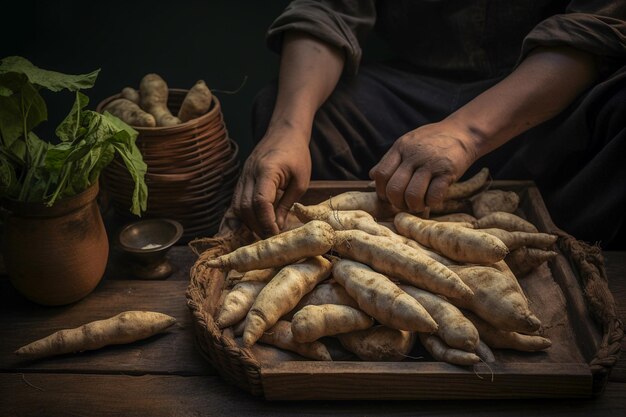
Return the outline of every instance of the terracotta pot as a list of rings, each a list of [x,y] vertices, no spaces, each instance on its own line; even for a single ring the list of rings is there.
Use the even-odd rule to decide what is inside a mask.
[[[99,188],[97,183],[78,195],[61,199],[50,207],[40,203],[29,203],[7,202],[3,205],[10,211],[5,227],[5,235],[3,253],[7,271],[14,287],[27,298],[34,302],[45,305],[64,305],[80,300],[91,292],[100,281],[104,273],[108,258],[109,244],[101,215],[96,200]]]

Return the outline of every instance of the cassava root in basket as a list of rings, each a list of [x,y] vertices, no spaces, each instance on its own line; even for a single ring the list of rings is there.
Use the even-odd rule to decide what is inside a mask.
[[[272,326],[286,313],[293,309],[304,295],[311,291],[315,286],[329,276],[332,268],[332,263],[320,256],[316,256],[299,263],[286,266],[280,270],[268,284],[264,286],[256,298],[246,317],[246,323],[243,336],[244,346],[251,346],[261,337],[266,330]]]
[[[438,327],[436,323],[424,307],[416,300],[401,289],[387,277],[358,262],[343,259],[335,262],[333,269],[333,276],[358,303],[360,308],[383,324],[396,329],[430,333],[437,331]]]
[[[166,83],[158,74],[147,74],[142,79],[140,83],[140,104],[143,109],[154,116],[157,126],[171,126],[180,124],[181,120],[172,115],[167,106],[169,91]]]
[[[301,343],[313,342],[323,337],[363,330],[373,326],[374,320],[367,314],[362,311],[355,308],[343,305],[329,304],[323,304],[321,305],[308,305],[299,310],[293,317],[291,324],[294,340]]]
[[[209,88],[203,80],[199,80],[189,89],[184,98],[176,116],[171,113],[168,107],[169,90],[166,82],[160,75],[152,73],[146,75],[141,79],[138,90],[131,87],[124,87],[119,94],[120,98],[112,101],[102,109],[108,111],[131,126],[144,127],[171,127],[197,118],[209,112],[213,101],[213,96]]]
[[[281,269],[259,294],[254,303],[264,304],[263,308],[251,308],[245,320],[235,323],[233,334],[244,333],[244,346],[251,346],[265,337],[265,333],[279,322],[290,323],[290,340],[308,343],[338,339],[345,348],[364,360],[401,360],[409,356],[414,340],[418,337],[433,357],[464,366],[496,360],[489,348],[516,348],[510,340],[527,342],[527,346],[520,344],[518,350],[546,349],[549,345],[548,338],[525,334],[539,331],[541,323],[534,313],[515,275],[504,261],[502,253],[509,251],[505,242],[514,248],[521,243],[512,243],[516,238],[526,245],[549,246],[554,237],[534,232],[533,236],[497,231],[476,230],[480,221],[466,213],[447,216],[438,221],[426,220],[430,224],[448,222],[445,228],[451,230],[445,244],[426,240],[419,244],[410,233],[400,239],[394,238],[396,225],[376,222],[370,212],[363,212],[363,201],[370,205],[369,211],[406,219],[408,215],[375,202],[363,193],[346,193],[313,206],[294,205],[292,213],[305,223],[302,228],[324,222],[333,235],[333,243],[323,254],[334,263],[332,274],[312,279],[294,278],[289,290],[280,289],[282,270],[302,265],[302,256],[294,256],[294,261]],[[212,266],[245,270],[259,268],[257,258],[280,257],[288,250],[288,244],[272,254],[241,259],[236,266],[223,260],[211,262]],[[473,246],[479,248],[477,254],[454,260],[441,255],[451,256],[444,247],[458,244],[472,231]],[[483,341],[481,333],[470,316],[484,322],[507,342],[497,345],[487,334]],[[500,252],[485,259],[488,245],[496,239]],[[257,253],[273,238],[247,245]],[[426,256],[424,250],[448,260],[448,267]],[[365,330],[349,331],[353,326],[372,326]],[[290,232],[284,232],[273,239],[284,239]],[[499,199],[515,200],[497,192]],[[497,218],[501,211],[483,217]],[[482,185],[476,193],[486,193]],[[354,201],[360,199],[360,206],[355,208]],[[225,256],[234,257],[238,249]],[[338,205],[348,210],[337,210]]]
[[[337,242],[334,249],[340,256],[366,264],[378,272],[393,277],[397,278],[421,288],[447,296],[455,296],[461,298],[470,296],[474,293],[457,275],[447,267],[408,245],[397,244],[385,236],[374,236],[358,230],[336,231],[336,238]]]
[[[398,213],[394,218],[394,224],[400,234],[413,239],[424,245],[434,249],[448,258],[460,262],[484,264],[491,264],[503,259],[509,252],[508,248],[500,239],[483,231],[468,228],[453,222],[440,222],[423,219],[407,213]]]
[[[147,127],[152,127],[156,126],[156,121],[153,115],[145,111],[137,104],[124,98],[120,98],[112,101],[102,109],[121,119],[132,126]]]
[[[207,266],[223,269],[234,269],[241,272],[287,265],[302,259],[325,254],[335,244],[335,231],[328,223],[314,220],[300,227],[239,248],[229,253],[207,261]]]

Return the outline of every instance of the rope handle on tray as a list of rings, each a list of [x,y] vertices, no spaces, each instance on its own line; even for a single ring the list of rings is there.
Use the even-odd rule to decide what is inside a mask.
[[[562,252],[566,254],[578,272],[582,282],[584,296],[593,318],[602,325],[603,338],[594,358],[590,361],[589,366],[593,376],[593,394],[599,394],[604,388],[609,376],[610,371],[616,363],[619,357],[622,340],[624,336],[624,327],[617,315],[615,302],[612,294],[609,289],[604,264],[604,259],[600,248],[578,240],[561,230],[553,232],[559,236],[558,245]]]

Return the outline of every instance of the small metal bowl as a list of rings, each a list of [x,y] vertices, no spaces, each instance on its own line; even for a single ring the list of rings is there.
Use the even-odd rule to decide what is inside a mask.
[[[137,278],[146,279],[163,279],[168,277],[174,269],[167,259],[166,254],[169,250],[181,237],[183,233],[183,227],[179,222],[168,219],[147,219],[130,223],[122,228],[118,236],[118,242],[120,247],[132,260],[131,268],[133,273]]]

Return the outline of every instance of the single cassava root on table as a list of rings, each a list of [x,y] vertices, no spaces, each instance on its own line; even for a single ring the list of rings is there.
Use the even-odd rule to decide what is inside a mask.
[[[61,330],[18,349],[15,353],[19,356],[31,359],[35,359],[64,354],[98,349],[108,345],[125,344],[144,339],[161,332],[176,323],[176,319],[163,313],[147,311],[126,311],[108,319],[95,321],[80,326],[76,328]]]
[[[375,192],[347,192],[313,205],[294,204],[290,214],[304,224],[267,239],[258,241],[205,261],[208,266],[228,271],[226,294],[216,314],[216,323],[246,347],[259,343],[271,344],[317,360],[329,360],[325,346],[333,339],[338,340],[343,348],[362,360],[399,361],[409,356],[414,343],[421,343],[434,359],[462,366],[497,361],[499,348],[533,351],[548,349],[551,344],[549,339],[538,335],[542,325],[518,281],[520,265],[511,262],[525,254],[550,253],[557,237],[536,231],[535,225],[515,214],[519,198],[507,191],[488,190],[488,171],[481,171],[477,176],[452,188],[448,196],[450,203],[470,208],[468,212],[447,214],[433,219],[422,218],[420,213],[405,213],[378,199]]]

